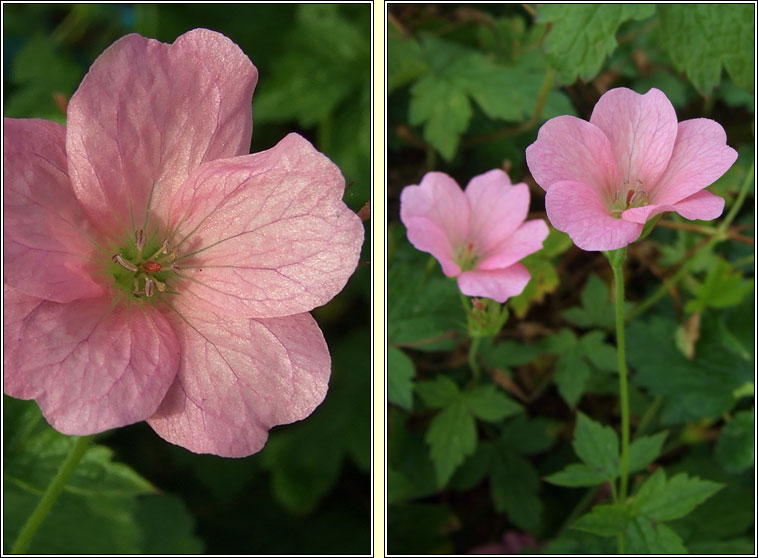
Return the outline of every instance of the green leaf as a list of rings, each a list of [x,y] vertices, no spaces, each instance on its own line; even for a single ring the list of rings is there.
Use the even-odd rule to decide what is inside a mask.
[[[507,421],[501,432],[501,436],[498,442],[501,446],[523,454],[534,454],[539,453],[547,449],[555,443],[555,435],[553,431],[557,423],[552,420],[542,417],[530,418],[525,414],[521,414]]]
[[[472,455],[476,448],[477,434],[475,422],[468,409],[464,400],[458,399],[447,406],[431,420],[425,439],[430,448],[430,454],[440,485],[444,485],[450,478],[457,467],[462,463],[466,456]]]
[[[538,8],[538,22],[552,22],[552,27],[545,41],[545,51],[556,73],[557,81],[563,84],[571,84],[579,77],[585,81],[590,81],[599,72],[605,58],[615,50],[617,44],[615,35],[620,25],[626,21],[634,19],[646,19],[654,14],[654,5],[602,4],[567,5],[563,4],[543,4]]]
[[[747,91],[753,92],[754,70],[754,6],[747,4],[700,4],[694,5],[662,4],[658,6],[661,28],[660,33],[663,44],[667,50],[677,70],[685,72],[699,93],[707,94],[721,82],[721,65],[726,68],[735,83]]]
[[[256,121],[283,121],[294,119],[303,127],[310,127],[322,122],[335,112],[337,107],[370,83],[369,69],[370,47],[365,34],[369,23],[366,17],[359,25],[347,19],[337,5],[305,4],[297,7],[295,24],[289,32],[291,48],[284,49],[272,67],[272,71],[255,95]]]
[[[736,400],[732,392],[753,378],[754,370],[753,363],[747,362],[724,345],[718,330],[718,320],[706,313],[701,324],[700,338],[696,347],[694,360],[688,360],[676,349],[674,342],[675,322],[657,316],[648,321],[637,320],[630,324],[627,331],[627,359],[636,372],[632,377],[634,382],[647,388],[652,395],[661,395],[666,397],[661,414],[661,423],[670,424],[717,417],[732,408]]]
[[[431,257],[416,250],[406,240],[404,227],[396,227],[402,233],[397,235],[398,245],[388,266],[387,315],[387,334],[389,344],[411,346],[415,349],[428,350],[450,350],[457,344],[450,336],[460,330],[465,317],[461,308],[460,295],[456,283],[435,271],[431,277],[426,277],[423,271],[425,262]]]
[[[94,497],[75,494],[64,490],[32,541],[29,554],[141,554],[140,540],[141,532],[137,518],[137,502],[135,497],[113,496]],[[3,485],[4,523],[4,553],[8,552],[25,522],[36,506],[41,496],[37,491],[32,492],[6,478]]]
[[[433,408],[441,408],[458,399],[460,391],[457,385],[453,380],[448,377],[443,375],[439,375],[433,380],[422,381],[416,383],[416,392],[428,407]]]
[[[393,347],[388,347],[387,352],[387,398],[390,402],[400,406],[408,410],[412,409],[413,391],[413,378],[415,374],[414,366],[412,361],[405,353],[398,349]]]
[[[433,74],[429,74],[416,81],[411,88],[411,100],[409,108],[409,124],[414,125],[423,125],[423,138],[438,150],[446,160],[451,160],[457,151],[460,135],[467,127],[472,114],[472,110],[466,93],[447,79]]]
[[[510,340],[494,344],[487,337],[480,346],[479,353],[484,360],[491,366],[497,368],[504,368],[523,365],[533,360],[540,352],[538,347],[536,346]]]
[[[164,555],[181,554],[198,554],[203,553],[203,542],[193,534],[194,527],[193,519],[183,502],[177,497],[169,494],[142,496],[138,501],[138,507],[137,516],[143,532],[141,547],[144,554]]]
[[[466,404],[470,412],[479,419],[492,422],[496,422],[514,414],[523,411],[523,407],[508,397],[493,385],[482,385],[476,387],[471,390],[464,393]]]
[[[619,456],[619,445],[617,436],[613,429],[593,421],[582,413],[578,412],[573,444],[574,450],[584,463],[602,473],[609,479],[617,476]]]
[[[661,432],[654,435],[640,437],[634,440],[629,447],[629,472],[632,473],[642,470],[659,456],[664,442],[667,436],[668,432]]]
[[[696,287],[693,292],[695,299],[688,301],[685,307],[685,312],[699,312],[709,307],[716,308],[723,308],[735,306],[741,303],[746,295],[754,290],[754,280],[744,280],[742,274],[734,269],[726,260],[718,259],[716,264],[710,268],[704,282]]]
[[[580,327],[587,328],[593,327],[612,328],[615,324],[615,308],[610,299],[610,292],[606,283],[595,274],[590,274],[581,293],[581,306],[570,308],[563,312],[564,318],[571,323]]]
[[[539,497],[539,476],[535,468],[528,460],[514,452],[501,449],[495,456],[492,462],[492,470],[490,480],[490,488],[496,512],[506,512],[511,521],[521,529],[528,532],[535,532],[539,526],[542,509],[542,504]]]
[[[390,24],[387,29],[388,36],[387,47],[387,94],[391,94],[394,90],[407,84],[428,71],[428,67],[423,58],[420,45],[416,40],[402,36],[395,26]]]
[[[585,361],[575,349],[560,356],[556,363],[556,371],[554,377],[559,393],[570,407],[574,407],[579,400],[584,391],[585,385],[591,374],[591,370]]]
[[[495,454],[495,444],[488,441],[480,441],[477,445],[475,453],[464,461],[462,465],[457,469],[449,484],[449,488],[460,491],[469,491],[483,481],[485,477],[489,475],[494,454]]]
[[[558,275],[554,264],[542,255],[541,250],[524,258],[520,261],[529,271],[531,276],[530,280],[520,295],[511,298],[507,301],[509,306],[513,309],[515,315],[521,319],[525,316],[531,304],[543,301],[546,295],[555,291],[559,283]]]
[[[4,473],[4,477],[33,492],[40,492],[45,489],[76,442],[76,438],[63,435],[52,429],[43,418],[36,404],[32,401],[21,401],[4,396]],[[113,452],[103,445],[91,445],[70,478],[64,490],[87,496],[102,496],[127,497],[156,492],[155,488],[127,465],[112,462]]]
[[[589,332],[582,337],[579,342],[581,352],[597,370],[610,372],[617,372],[617,359],[616,348],[604,341],[606,334],[604,331],[595,330]]]
[[[625,530],[624,535],[626,544],[625,551],[630,555],[653,554],[686,554],[687,550],[681,539],[672,529],[665,525],[642,517],[636,517]]]
[[[545,477],[546,481],[552,484],[569,487],[585,487],[596,486],[605,482],[612,478],[605,472],[592,468],[582,462],[568,465],[562,470]]]
[[[632,519],[629,509],[619,504],[607,505],[599,504],[601,505],[595,505],[589,513],[582,516],[572,525],[573,528],[603,536],[613,536],[621,532],[626,529]]]
[[[695,477],[690,477],[685,473],[679,473],[667,481],[664,471],[660,469],[640,487],[635,497],[634,506],[638,514],[659,521],[666,521],[676,519],[684,516],[724,487],[721,484]]]
[[[736,413],[721,431],[715,447],[715,457],[728,473],[739,473],[754,465],[754,453],[755,449],[754,442],[754,409]]]

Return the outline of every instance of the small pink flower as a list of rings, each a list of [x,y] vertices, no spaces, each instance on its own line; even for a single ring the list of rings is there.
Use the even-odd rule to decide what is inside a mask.
[[[147,419],[159,436],[194,452],[243,457],[261,449],[270,427],[306,418],[325,397],[332,363],[319,327],[308,312],[338,294],[356,267],[363,238],[363,224],[343,203],[344,180],[337,167],[302,137],[291,133],[270,150],[248,155],[252,131],[251,100],[258,72],[241,50],[225,36],[201,28],[182,35],[171,46],[133,34],[118,40],[97,59],[68,104],[66,127],[46,120],[4,120],[4,392],[17,398],[36,399],[49,423],[64,434],[87,435]]]
[[[726,145],[726,136],[722,127],[713,120],[698,118],[677,123],[674,108],[664,93],[654,88],[642,95],[625,88],[616,88],[605,93],[595,106],[589,122],[570,116],[560,116],[547,121],[539,131],[537,140],[526,149],[527,164],[536,182],[547,191],[545,203],[548,217],[556,228],[567,233],[580,249],[595,251],[618,249],[637,240],[646,222],[652,215],[673,210],[688,219],[712,220],[722,214],[725,200],[703,190],[725,173],[737,158],[737,152]]]
[[[446,276],[457,278],[460,291],[469,296],[487,297],[502,302],[521,293],[530,279],[529,271],[518,261],[539,249],[548,233],[548,227],[542,219],[525,222],[529,204],[529,189],[524,182],[513,186],[506,172],[496,169],[471,179],[464,193],[452,178],[441,172],[427,172],[420,184],[405,187],[401,194],[400,216],[407,229],[409,241],[418,249],[432,254],[440,263]]]

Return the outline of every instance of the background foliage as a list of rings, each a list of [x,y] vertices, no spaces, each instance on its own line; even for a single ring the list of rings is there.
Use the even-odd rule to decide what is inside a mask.
[[[370,546],[370,415],[369,280],[368,265],[360,265],[345,290],[327,305],[314,311],[330,348],[334,367],[326,401],[305,422],[273,429],[264,451],[243,460],[192,454],[163,441],[144,423],[99,435],[29,549],[41,553],[149,553],[367,554]],[[4,4],[5,117],[39,117],[66,122],[61,106],[72,95],[92,61],[115,40],[133,31],[168,43],[191,28],[206,27],[223,33],[243,49],[260,71],[253,103],[254,127],[252,152],[268,149],[290,131],[299,131],[340,166],[350,186],[344,200],[357,211],[370,197],[370,5],[225,5],[203,4],[36,5]],[[6,551],[72,443],[48,427],[34,403],[4,398],[4,541]],[[369,260],[368,237],[361,260]]]
[[[751,173],[755,126],[753,5],[649,5],[391,4],[388,25],[388,204],[388,546],[392,554],[463,553],[615,553],[615,533],[624,532],[631,553],[754,553],[754,183]],[[648,238],[629,247],[626,269],[632,431],[630,492],[635,496],[631,510],[612,505],[608,482],[618,477],[618,406],[611,269],[603,254],[576,249],[566,235],[552,229],[543,250],[524,259],[533,277],[523,294],[508,301],[510,318],[497,338],[483,340],[478,355],[484,378],[476,385],[467,364],[467,320],[455,282],[445,277],[435,259],[410,245],[398,216],[399,192],[431,170],[447,172],[463,187],[471,177],[502,167],[515,182],[526,181],[532,193],[530,218],[544,217],[544,192],[530,177],[523,155],[543,121],[564,113],[587,119],[603,92],[622,85],[643,93],[653,86],[667,93],[681,120],[706,116],[721,123],[740,158],[710,190],[726,199],[725,213],[716,223],[690,222],[668,213]]]

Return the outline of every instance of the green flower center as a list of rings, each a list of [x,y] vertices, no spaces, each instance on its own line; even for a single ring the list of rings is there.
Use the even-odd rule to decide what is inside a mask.
[[[177,257],[176,247],[172,248],[167,240],[160,240],[156,232],[148,238],[142,228],[134,231],[134,236],[126,241],[119,247],[114,247],[114,252],[110,262],[106,265],[106,272],[108,276],[113,278],[114,285],[129,297],[140,299],[153,299],[157,293],[177,294],[172,285],[178,275],[179,269],[175,262]]]
[[[616,196],[612,202],[610,208],[610,214],[616,218],[621,218],[621,213],[627,209],[645,206],[649,204],[649,198],[647,193],[641,187],[643,182],[638,179],[636,182],[636,186],[632,186],[628,180],[624,181],[623,186],[616,194]]]
[[[476,252],[474,248],[473,242],[469,242],[458,251],[455,257],[455,261],[461,269],[463,271],[468,271],[474,269],[479,261],[480,257]]]

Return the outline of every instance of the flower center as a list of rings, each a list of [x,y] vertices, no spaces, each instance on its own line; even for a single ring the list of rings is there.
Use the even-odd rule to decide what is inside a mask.
[[[635,185],[631,185],[629,180],[625,180],[622,187],[617,192],[610,208],[610,213],[613,217],[620,218],[623,211],[627,209],[645,206],[649,204],[649,198],[647,193],[642,188],[642,181],[637,179]]]
[[[473,242],[469,242],[459,250],[455,257],[455,261],[461,269],[463,271],[468,271],[474,269],[480,258],[479,254],[476,253]]]
[[[177,247],[171,248],[167,239],[160,242],[156,233],[147,238],[143,229],[137,229],[134,234],[134,238],[127,242],[117,251],[113,255],[107,269],[108,274],[113,277],[115,285],[133,298],[152,298],[156,292],[176,294],[176,291],[171,289],[171,281],[177,276],[179,269],[176,264],[177,252]]]

